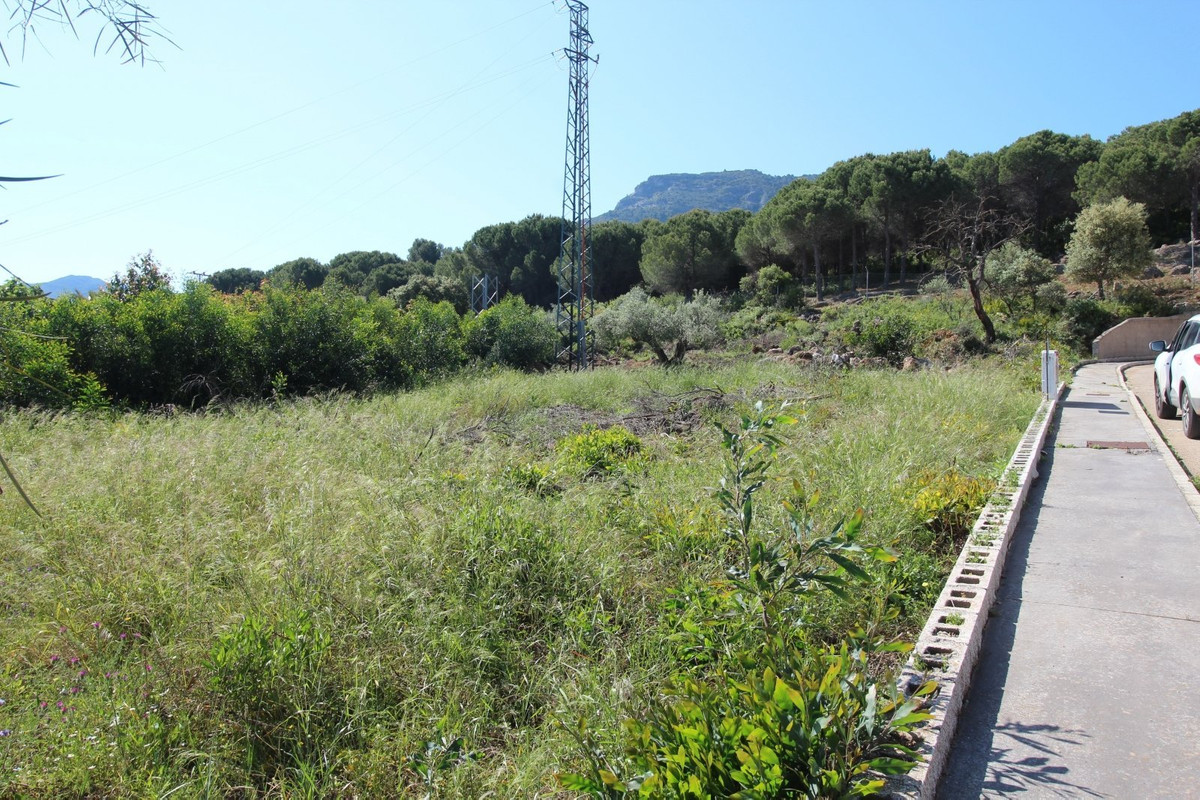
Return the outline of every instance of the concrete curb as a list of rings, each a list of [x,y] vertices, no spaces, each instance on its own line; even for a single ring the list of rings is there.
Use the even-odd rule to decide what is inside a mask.
[[[1130,361],[1121,365],[1117,370],[1122,385],[1128,396],[1134,412],[1151,438],[1156,444],[1156,448],[1162,455],[1167,468],[1193,514],[1200,520],[1200,494],[1173,450],[1163,437],[1149,416],[1148,410],[1143,408],[1141,402],[1126,382],[1126,368],[1153,362],[1141,361]]]
[[[980,514],[915,645],[914,653],[899,677],[899,690],[910,693],[928,680],[936,681],[939,689],[923,710],[933,715],[920,730],[922,761],[906,775],[890,780],[885,794],[892,798],[933,800],[947,758],[981,645],[988,614],[994,602],[1007,551],[1031,485],[1038,473],[1036,468],[1066,383],[1060,383],[1054,396],[1043,401],[1026,430],[989,501]]]

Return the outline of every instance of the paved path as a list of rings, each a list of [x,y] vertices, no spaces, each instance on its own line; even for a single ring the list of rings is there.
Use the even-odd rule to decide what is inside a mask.
[[[1113,364],[1081,367],[1064,399],[1035,484],[1015,534],[977,668],[940,787],[939,798],[1013,797],[1200,798],[1200,525],[1152,440],[1151,451],[1088,448],[1088,441],[1147,442],[1152,437],[1135,414]]]

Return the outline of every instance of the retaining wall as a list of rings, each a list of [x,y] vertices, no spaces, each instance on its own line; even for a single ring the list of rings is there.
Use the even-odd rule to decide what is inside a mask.
[[[1170,317],[1148,317],[1128,319],[1109,329],[1094,340],[1092,347],[1093,357],[1102,360],[1125,359],[1146,359],[1152,357],[1148,346],[1150,341],[1159,340],[1171,341],[1182,322],[1189,318],[1189,313]]]

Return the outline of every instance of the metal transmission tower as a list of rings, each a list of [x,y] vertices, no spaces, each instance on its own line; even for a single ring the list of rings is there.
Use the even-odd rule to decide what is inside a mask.
[[[498,278],[486,273],[481,276],[474,278],[471,283],[470,310],[476,313],[480,313],[497,303],[499,287]]]
[[[563,51],[570,62],[568,114],[564,183],[561,250],[557,269],[558,293],[556,320],[562,343],[557,359],[571,369],[583,369],[589,366],[587,322],[593,312],[592,270],[590,248],[591,209],[588,104],[589,66],[598,60],[588,53],[593,40],[588,30],[588,6],[578,0],[565,0],[571,16],[570,45]]]

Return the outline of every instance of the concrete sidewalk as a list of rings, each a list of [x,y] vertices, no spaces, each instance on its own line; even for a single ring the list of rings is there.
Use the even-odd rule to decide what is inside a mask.
[[[939,789],[938,798],[1023,797],[1200,798],[1200,527],[1166,465],[1158,443],[1135,416],[1114,364],[1081,367],[1061,404],[1058,421],[1013,540],[979,660]],[[1088,442],[1146,442],[1151,450],[1097,449]]]

